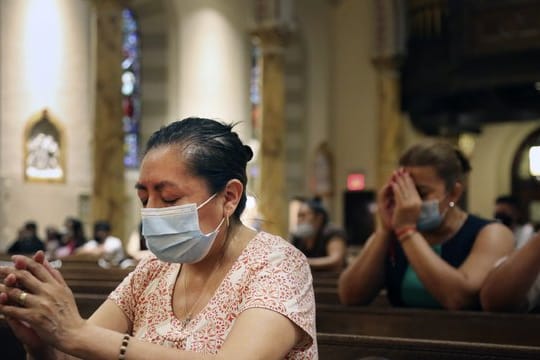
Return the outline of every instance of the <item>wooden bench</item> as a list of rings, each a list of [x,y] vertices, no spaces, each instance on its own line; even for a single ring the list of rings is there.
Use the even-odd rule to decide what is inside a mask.
[[[320,288],[324,287],[337,288],[338,281],[340,274],[339,272],[317,271],[312,271],[313,285],[314,287],[318,287]]]
[[[540,347],[508,345],[485,344],[479,343],[401,338],[323,333],[317,333],[317,339],[320,359],[359,360],[369,356],[393,360],[421,360],[425,359],[448,360],[527,360],[540,359]]]
[[[86,319],[90,317],[101,304],[107,299],[107,295],[101,294],[74,294],[78,309],[81,316]]]
[[[414,309],[383,307],[351,307],[321,304],[317,304],[316,318],[318,331],[329,333],[335,333],[391,337],[455,341],[521,345],[540,346],[540,314],[512,314],[479,312]]]

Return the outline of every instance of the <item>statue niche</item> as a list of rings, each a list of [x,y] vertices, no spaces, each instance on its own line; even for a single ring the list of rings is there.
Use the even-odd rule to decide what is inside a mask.
[[[63,182],[65,177],[62,132],[57,124],[57,122],[51,119],[47,110],[43,110],[41,113],[35,116],[30,119],[26,128],[24,139],[24,176],[26,181],[36,181]]]

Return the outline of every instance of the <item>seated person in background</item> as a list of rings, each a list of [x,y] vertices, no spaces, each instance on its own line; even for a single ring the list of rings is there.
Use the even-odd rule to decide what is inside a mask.
[[[14,242],[7,250],[8,254],[32,254],[40,250],[45,250],[45,245],[42,241],[37,235],[37,224],[33,221],[27,221],[19,231],[17,239]]]
[[[50,259],[54,258],[54,255],[57,249],[61,246],[62,242],[62,235],[59,231],[55,226],[50,225],[45,228],[46,237],[45,238],[45,253],[47,258]]]
[[[488,276],[482,288],[480,295],[483,308],[488,311],[529,311],[540,305],[540,233],[535,233],[524,246],[516,250],[508,257],[502,258]]]
[[[147,248],[146,241],[142,233],[142,222],[140,222],[136,229],[130,235],[126,249],[126,253],[134,259],[138,261],[150,253],[150,252]]]
[[[253,155],[251,149],[243,144],[231,125],[207,119],[189,118],[163,127],[150,137],[141,165],[136,189],[142,205],[143,232],[152,255],[145,257],[88,320],[81,319],[72,293],[57,270],[52,270],[40,251],[32,259],[21,256],[14,257],[15,267],[0,267],[0,277],[5,277],[4,284],[0,284],[0,308],[13,332],[25,344],[29,358],[49,359],[64,358],[62,352],[81,359],[236,359],[240,360],[263,359],[318,360],[315,323],[315,302],[310,268],[304,256],[283,238],[264,232],[257,232],[243,225],[240,218],[246,202],[246,165]]]
[[[306,200],[301,203],[297,216],[298,219],[296,228],[292,233],[291,243],[304,253],[308,259],[308,262],[313,270],[322,270],[341,271],[345,263],[347,248],[347,239],[345,231],[335,226],[330,223],[328,214],[321,201],[317,199]]]
[[[54,255],[55,258],[62,258],[74,254],[77,248],[78,248],[86,243],[86,237],[84,233],[83,223],[78,219],[72,217],[68,217],[64,222],[64,226],[65,228],[62,235],[62,242],[61,246],[56,249]]]
[[[94,238],[83,245],[76,250],[76,254],[89,254],[96,255],[96,257],[102,258],[112,265],[117,266],[125,258],[122,241],[118,238],[111,235],[111,227],[108,221],[100,220],[102,221],[96,221],[94,225]]]
[[[391,305],[398,306],[451,309],[478,309],[480,288],[495,262],[512,251],[514,244],[512,233],[504,225],[479,218],[464,211],[457,204],[463,192],[465,178],[471,167],[461,152],[445,142],[425,142],[412,147],[399,159],[400,168],[394,172],[388,182],[379,192],[377,202],[379,219],[376,230],[351,265],[341,274],[338,287],[341,303],[368,305],[379,293],[382,287],[386,287]]]
[[[516,243],[516,248],[522,248],[534,233],[534,228],[532,224],[528,223],[520,223],[520,212],[518,204],[518,200],[514,197],[509,195],[498,196],[496,200],[495,207],[494,218],[498,220],[509,228],[513,232]]]

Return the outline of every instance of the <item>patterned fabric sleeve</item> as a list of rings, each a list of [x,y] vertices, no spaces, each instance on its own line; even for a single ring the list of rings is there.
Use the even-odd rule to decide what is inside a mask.
[[[141,260],[133,271],[126,276],[126,277],[108,297],[108,299],[116,303],[122,310],[128,318],[129,320],[133,322],[138,300],[141,297],[151,278],[150,274],[154,272],[155,268],[159,265],[159,261],[153,256],[147,256]]]
[[[315,304],[311,272],[305,256],[293,247],[287,244],[289,246],[276,245],[265,254],[266,258],[259,269],[252,269],[253,275],[247,286],[243,301],[239,308],[240,312],[252,308],[265,308],[280,313],[288,318],[306,332],[306,337],[299,346],[303,349],[308,348],[316,338],[315,321]]]

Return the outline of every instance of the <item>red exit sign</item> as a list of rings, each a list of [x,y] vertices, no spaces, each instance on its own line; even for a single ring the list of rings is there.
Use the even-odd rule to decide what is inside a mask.
[[[347,190],[350,191],[357,191],[364,190],[365,188],[365,175],[361,173],[352,173],[347,176]]]

